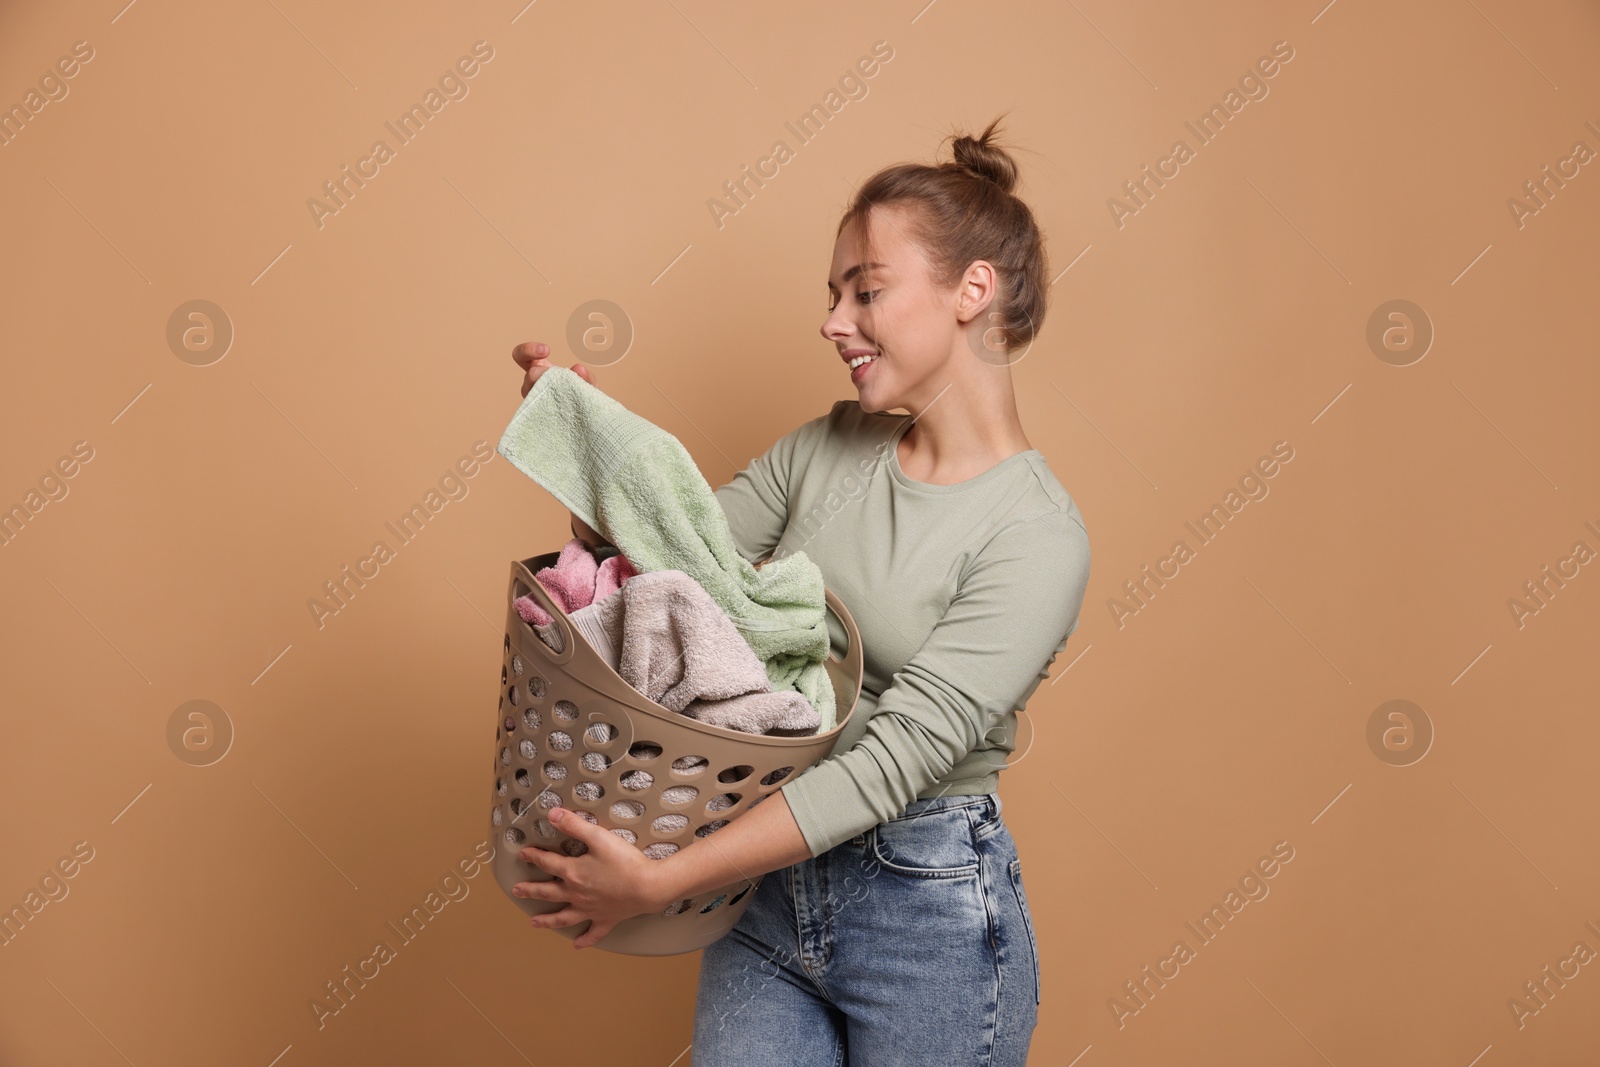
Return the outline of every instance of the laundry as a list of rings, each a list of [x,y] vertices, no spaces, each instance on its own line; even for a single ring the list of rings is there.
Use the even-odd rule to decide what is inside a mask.
[[[692,578],[680,570],[660,570],[633,577],[614,593],[567,616],[571,623],[605,661],[634,689],[667,709],[708,724],[751,733],[767,733],[795,736],[816,734],[821,718],[804,695],[794,690],[772,691],[763,665],[728,616]]]
[[[534,577],[561,609],[569,614],[617,591],[626,580],[638,574],[624,555],[616,553],[601,561],[581,539],[573,538],[562,548],[555,565],[538,570]],[[520,617],[532,627],[541,638],[557,652],[561,651],[558,633],[552,625],[553,619],[531,596],[525,595],[512,602]]]
[[[818,565],[800,551],[755,567],[739,553],[718,500],[681,443],[564,367],[552,367],[541,374],[506,428],[496,450],[621,551],[640,574],[679,569],[699,584],[728,616],[762,664],[773,691],[795,690],[804,696],[818,713],[820,730],[832,729],[835,721],[835,693],[824,663],[830,651],[823,581]]]

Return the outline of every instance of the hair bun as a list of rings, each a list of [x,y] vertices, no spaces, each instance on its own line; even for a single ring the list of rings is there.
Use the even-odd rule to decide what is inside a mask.
[[[993,182],[1004,192],[1012,192],[1017,180],[1017,166],[1006,151],[991,142],[1000,120],[996,119],[976,138],[969,135],[961,135],[953,141],[954,160],[957,165],[976,176]]]

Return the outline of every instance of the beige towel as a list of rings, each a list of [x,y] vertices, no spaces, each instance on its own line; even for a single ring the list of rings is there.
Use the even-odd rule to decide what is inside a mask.
[[[745,732],[795,736],[816,734],[821,716],[805,696],[794,690],[772,692],[766,669],[726,613],[695,580],[682,570],[651,571],[629,579],[614,593],[567,616],[577,630],[632,688],[668,709],[709,724]]]

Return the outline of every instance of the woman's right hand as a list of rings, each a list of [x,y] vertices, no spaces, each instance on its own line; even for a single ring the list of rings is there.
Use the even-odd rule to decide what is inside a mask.
[[[525,372],[520,394],[525,398],[540,376],[554,365],[549,362],[550,348],[545,342],[527,342],[514,347],[512,354],[514,360]],[[579,362],[570,368],[591,385],[595,384],[590,369]]]

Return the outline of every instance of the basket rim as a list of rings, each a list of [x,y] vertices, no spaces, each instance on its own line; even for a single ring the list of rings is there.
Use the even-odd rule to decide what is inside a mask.
[[[553,667],[568,668],[582,648],[587,668],[601,672],[601,677],[615,692],[594,691],[631,709],[711,737],[777,748],[807,747],[836,737],[852,719],[859,704],[864,674],[859,632],[851,614],[834,592],[825,588],[826,609],[834,612],[852,642],[844,658],[834,656],[831,651],[825,662],[836,683],[840,674],[854,687],[846,708],[835,685],[836,723],[830,730],[807,735],[789,736],[747,732],[705,723],[660,705],[629,685],[613,667],[598,655],[570,621],[567,614],[534,577],[535,570],[553,564],[559,556],[558,550],[511,561],[507,595],[508,634],[514,634],[514,643],[534,649]],[[514,608],[518,583],[528,587],[529,593],[559,623],[567,645],[559,654],[548,646]],[[564,668],[564,672],[592,691],[595,687]]]

